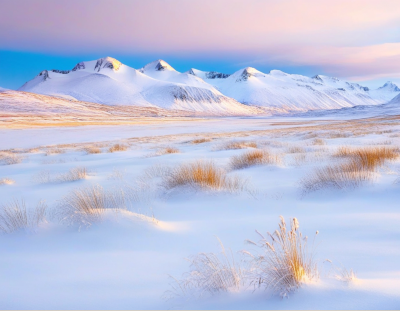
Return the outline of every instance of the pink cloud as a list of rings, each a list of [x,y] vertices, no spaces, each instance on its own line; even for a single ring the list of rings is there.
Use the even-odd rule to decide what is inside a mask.
[[[74,53],[91,52],[95,50],[130,53],[215,53],[219,55],[237,54],[256,55],[262,62],[263,58],[285,64],[302,65],[318,65],[331,71],[351,75],[399,73],[399,45],[395,42],[399,31],[400,17],[399,0],[337,0],[333,1],[311,0],[306,1],[290,0],[150,0],[143,1],[129,0],[74,0],[64,1],[42,0],[14,0],[1,2],[0,9],[3,13],[0,22],[0,48],[63,53]]]

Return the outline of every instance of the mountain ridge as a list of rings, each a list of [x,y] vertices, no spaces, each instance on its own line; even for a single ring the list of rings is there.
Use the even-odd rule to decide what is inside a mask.
[[[337,109],[362,105],[376,105],[386,103],[400,93],[400,89],[391,81],[374,90],[354,83],[323,75],[316,75],[312,77],[286,73],[277,69],[264,73],[252,67],[245,67],[231,74],[227,74],[214,71],[203,71],[192,68],[182,73],[177,71],[169,64],[161,59],[149,63],[139,69],[132,68],[111,57],[104,57],[96,60],[79,62],[70,70],[43,70],[35,77],[21,86],[18,90],[48,95],[67,96],[80,100],[112,105],[127,105],[161,107],[165,109],[179,109],[193,111],[209,111],[225,113],[253,114],[259,108],[264,111],[279,112],[304,111],[326,109]]]

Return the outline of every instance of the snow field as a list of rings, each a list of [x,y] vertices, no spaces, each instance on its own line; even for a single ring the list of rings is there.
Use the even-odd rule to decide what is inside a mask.
[[[29,211],[45,200],[47,218],[32,230],[23,230],[0,236],[1,309],[38,308],[164,309],[168,308],[209,309],[333,309],[393,309],[400,304],[400,295],[396,289],[400,284],[400,271],[398,267],[400,238],[398,205],[400,180],[400,162],[398,158],[387,159],[374,170],[372,180],[357,187],[323,187],[311,192],[304,190],[302,181],[320,168],[345,163],[348,156],[340,157],[338,153],[359,148],[388,148],[396,153],[400,145],[400,125],[387,119],[363,121],[308,121],[288,119],[272,124],[267,120],[225,120],[176,124],[111,128],[99,127],[61,128],[26,130],[1,130],[5,146],[12,148],[1,151],[0,179],[14,180],[14,184],[0,183],[1,205],[7,206],[16,200],[25,202]],[[279,215],[284,216],[288,227],[292,218],[297,217],[302,234],[313,239],[317,230],[315,253],[319,276],[307,281],[296,291],[287,293],[288,299],[281,299],[281,292],[255,290],[243,275],[240,284],[212,294],[200,287],[189,287],[186,295],[175,295],[168,301],[174,282],[168,275],[184,281],[192,268],[185,258],[199,259],[198,254],[203,252],[220,260],[225,260],[217,236],[225,246],[225,252],[246,275],[246,264],[243,249],[253,254],[261,251],[258,246],[244,243],[248,239],[258,244],[260,238],[255,229],[268,239],[267,233],[278,229]],[[168,183],[182,167],[191,168],[197,163],[212,163],[205,172],[214,172],[245,182],[247,186],[233,191],[196,183],[196,178],[172,187]],[[53,215],[80,192],[92,197],[95,192],[105,208],[100,217],[95,216],[68,223]],[[252,152],[267,152],[279,160],[271,162],[250,162],[239,170],[232,167],[232,159]],[[21,161],[9,164],[4,158],[18,156]],[[75,174],[83,178],[59,178]],[[109,152],[117,144],[123,148]],[[195,165],[195,172],[205,173]],[[168,148],[180,152],[165,152]],[[357,277],[352,278],[352,269]]]

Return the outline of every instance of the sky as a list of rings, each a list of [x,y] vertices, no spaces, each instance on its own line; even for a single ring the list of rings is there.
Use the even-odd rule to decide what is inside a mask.
[[[180,72],[192,68],[232,73],[249,65],[263,72],[273,69],[310,76],[323,74],[357,82],[368,87],[377,87],[389,80],[400,85],[400,0],[394,0],[177,0],[0,0],[0,87],[16,89],[45,69],[72,69],[76,63],[108,56],[114,57],[123,63],[137,69],[156,59],[163,59]]]

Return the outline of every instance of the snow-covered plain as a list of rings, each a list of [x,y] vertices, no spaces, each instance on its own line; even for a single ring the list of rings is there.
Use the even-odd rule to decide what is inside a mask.
[[[1,204],[8,204],[14,199],[24,199],[29,209],[44,199],[48,207],[48,220],[33,232],[23,231],[0,235],[0,309],[237,309],[397,309],[400,305],[400,233],[399,220],[400,161],[388,162],[379,170],[374,181],[358,188],[342,190],[328,188],[313,192],[304,192],[301,181],[318,167],[342,161],[332,156],[340,146],[400,146],[400,119],[396,116],[355,119],[348,117],[302,118],[215,118],[168,123],[114,126],[92,126],[19,129],[0,129],[1,153],[0,179],[7,178],[15,183],[0,185]],[[318,230],[316,254],[320,277],[305,284],[286,300],[261,289],[243,286],[240,290],[199,297],[189,295],[170,298],[171,276],[181,279],[183,273],[190,271],[189,263],[184,259],[200,252],[220,253],[218,238],[232,251],[238,263],[242,260],[241,250],[255,250],[243,241],[247,239],[257,240],[256,230],[265,233],[277,229],[280,214],[286,218],[297,217],[303,233],[311,237]],[[136,194],[129,205],[129,211],[83,228],[69,227],[52,217],[71,191],[100,184],[104,189]],[[236,175],[248,182],[246,190],[233,193],[218,191],[181,188],[166,190],[161,179],[154,173],[161,168],[172,167],[199,159],[211,159],[220,167],[228,169],[228,176]],[[281,161],[278,165],[260,165],[238,170],[229,170],[228,165],[232,156],[243,154],[247,149],[223,150],[226,143],[243,140],[257,143],[258,149],[266,149],[280,157]],[[86,179],[66,182],[58,177],[77,167],[85,167],[89,173]],[[357,279],[348,283],[337,279],[335,274],[343,268],[355,270]],[[127,151],[109,153],[108,148],[117,143],[127,146]],[[11,155],[20,163],[6,165],[4,158]],[[180,153],[163,154],[164,147],[175,147]],[[100,154],[87,154],[86,149],[98,146]],[[202,138],[210,141],[194,144],[193,140]]]

